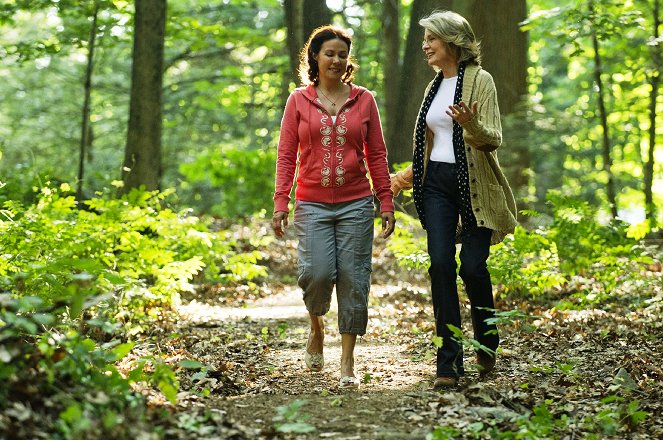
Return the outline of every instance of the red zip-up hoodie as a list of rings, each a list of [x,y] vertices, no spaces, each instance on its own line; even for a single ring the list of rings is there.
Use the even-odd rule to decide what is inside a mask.
[[[367,89],[351,84],[351,91],[347,100],[339,109],[335,123],[322,105],[313,85],[297,89],[289,96],[282,121],[278,147],[274,201],[274,211],[287,211],[296,170],[298,165],[296,195],[297,200],[327,203],[345,202],[372,195],[371,184],[366,172],[370,173],[374,191],[380,203],[380,212],[393,212],[394,208],[387,159],[387,152],[383,136],[379,114],[374,97]]]

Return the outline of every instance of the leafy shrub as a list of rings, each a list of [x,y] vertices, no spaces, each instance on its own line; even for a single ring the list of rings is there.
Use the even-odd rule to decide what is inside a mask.
[[[0,389],[0,412],[5,414],[0,424],[3,431],[11,432],[19,438],[26,438],[41,430],[52,430],[52,438],[88,438],[92,434],[102,437],[110,435],[114,438],[132,438],[123,434],[122,422],[128,417],[141,417],[144,409],[144,397],[132,390],[130,383],[137,381],[154,381],[154,374],[145,373],[141,364],[134,370],[132,379],[125,379],[117,370],[114,363],[128,354],[134,346],[116,339],[100,345],[74,329],[71,312],[77,309],[66,298],[47,307],[41,298],[30,296],[15,298],[7,293],[0,295],[0,379],[4,385]],[[14,415],[19,408],[27,408],[42,415],[25,421]],[[41,422],[52,426],[31,426]]]
[[[594,292],[609,293],[629,279],[637,278],[642,266],[653,261],[645,246],[629,236],[628,225],[616,220],[606,224],[599,223],[597,211],[586,202],[563,196],[552,190],[548,196],[553,212],[553,220],[550,226],[532,231],[517,228],[515,234],[496,247],[490,260],[491,270],[496,281],[504,284],[506,291],[510,290],[540,294],[547,290],[562,288],[572,281],[576,284],[583,284],[585,280],[591,280]]]
[[[556,243],[549,237],[548,230],[540,228],[534,231],[528,231],[518,225],[513,235],[507,236],[504,242],[499,244],[492,249],[489,265],[493,281],[503,285],[504,292],[527,292],[533,295],[541,294],[546,291],[562,286],[567,280],[565,274],[561,271]]]
[[[387,246],[395,255],[400,266],[420,270],[428,268],[430,261],[427,249],[425,233],[421,229],[418,219],[412,217],[406,213],[396,211],[395,214],[398,225],[388,242]]]
[[[208,224],[187,210],[176,212],[165,206],[173,191],[151,192],[134,190],[122,198],[100,197],[83,202],[86,209],[79,209],[66,184],[58,188],[42,188],[37,204],[25,207],[15,202],[4,202],[5,221],[0,222],[0,244],[4,252],[0,257],[0,285],[20,295],[27,293],[56,300],[53,292],[67,292],[66,286],[73,282],[86,285],[98,294],[113,293],[126,301],[161,302],[168,304],[178,300],[180,292],[192,289],[191,281],[196,276],[214,280],[221,280],[225,271],[247,279],[265,274],[257,263],[261,257],[254,252],[236,252],[236,244],[226,231],[211,232]],[[20,282],[12,286],[6,278],[13,274],[19,274]]]
[[[191,215],[189,210],[176,212],[167,205],[173,191],[133,191],[118,199],[105,194],[80,204],[75,201],[68,184],[43,187],[36,195],[34,204],[25,205],[18,201],[6,200],[0,213],[0,373],[0,430],[16,428],[28,432],[35,428],[22,423],[21,408],[29,408],[44,415],[31,420],[42,420],[54,438],[137,438],[131,432],[136,424],[125,422],[136,419],[145,420],[145,398],[131,388],[134,383],[149,384],[160,390],[171,403],[175,403],[179,384],[173,369],[157,356],[143,356],[125,364],[131,369],[122,376],[114,364],[133,350],[134,343],[129,340],[140,319],[155,315],[156,306],[169,306],[178,300],[180,292],[192,289],[194,278],[216,281],[230,280],[236,282],[264,275],[266,270],[259,264],[261,255],[243,243],[237,243],[230,231],[213,231],[213,223]]]
[[[506,237],[503,242],[493,247],[488,263],[494,283],[502,284],[504,292],[539,295],[547,291],[565,288],[573,281],[575,285],[592,284],[593,295],[610,293],[628,281],[637,281],[643,265],[654,262],[652,252],[630,235],[628,225],[616,220],[604,225],[598,221],[597,210],[584,201],[562,196],[557,192],[551,191],[548,197],[553,211],[553,219],[551,225],[531,230],[518,226],[513,234]],[[429,263],[426,251],[426,242],[417,223],[405,213],[398,213],[399,227],[388,245],[402,266],[420,269],[427,268]],[[538,215],[531,211],[527,215]]]
[[[205,201],[200,195],[196,196],[196,204],[207,208],[211,214],[226,217],[248,216],[265,209],[271,209],[275,174],[276,154],[275,150],[250,150],[238,149],[231,146],[221,146],[218,150],[198,155],[194,162],[181,165],[180,171],[188,182],[183,187],[188,190],[189,185],[200,190],[205,193]]]

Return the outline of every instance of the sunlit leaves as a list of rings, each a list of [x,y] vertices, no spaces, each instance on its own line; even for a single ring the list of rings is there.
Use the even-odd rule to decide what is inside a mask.
[[[248,150],[230,147],[220,147],[216,151],[199,155],[195,162],[181,165],[180,170],[191,183],[206,183],[216,190],[207,196],[213,213],[226,217],[231,217],[239,215],[246,216],[272,205],[271,194],[263,189],[273,186],[275,159],[275,152],[258,149]],[[254,170],[264,170],[257,174]]]

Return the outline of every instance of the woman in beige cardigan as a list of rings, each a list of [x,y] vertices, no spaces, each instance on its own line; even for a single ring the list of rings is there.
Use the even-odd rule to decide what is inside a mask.
[[[418,22],[425,30],[422,48],[430,65],[439,73],[427,87],[415,126],[413,164],[392,177],[392,190],[396,195],[400,190],[414,187],[414,201],[422,225],[427,231],[432,297],[436,323],[436,332],[443,342],[437,353],[437,371],[434,389],[455,386],[464,373],[462,347],[452,337],[450,326],[462,328],[456,280],[456,243],[461,243],[459,272],[470,300],[475,339],[490,350],[476,352],[481,376],[493,371],[499,339],[495,324],[486,321],[495,316],[491,280],[487,265],[490,245],[500,242],[506,234],[513,232],[516,224],[516,209],[513,194],[500,168],[495,150],[500,146],[502,141],[500,117],[495,86],[491,75],[480,67],[481,56],[479,45],[469,23],[461,16],[448,10],[434,13]]]

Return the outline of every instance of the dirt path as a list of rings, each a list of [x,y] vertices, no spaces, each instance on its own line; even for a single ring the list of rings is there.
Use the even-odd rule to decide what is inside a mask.
[[[661,355],[663,294],[647,292],[646,299],[622,298],[600,308],[556,309],[554,299],[497,301],[498,310],[519,310],[534,316],[531,330],[520,320],[500,326],[502,343],[496,371],[479,382],[470,348],[465,350],[466,375],[456,389],[443,392],[432,391],[434,359],[432,312],[426,286],[406,282],[407,277],[383,273],[372,286],[369,308],[369,332],[356,347],[356,373],[363,381],[358,391],[339,390],[340,337],[337,331],[335,302],[326,319],[325,370],[316,374],[305,370],[303,360],[308,324],[299,289],[291,285],[278,286],[261,299],[224,302],[210,293],[185,301],[179,310],[183,319],[171,341],[161,345],[177,359],[195,359],[208,366],[203,378],[194,378],[195,371],[180,371],[181,390],[177,411],[185,413],[194,409],[212,411],[225,427],[189,438],[424,439],[437,427],[436,438],[527,438],[619,438],[646,439],[663,437],[663,423],[658,415],[663,413]],[[471,334],[467,303],[462,311],[465,334]],[[648,414],[641,420],[632,417],[637,410]],[[274,418],[289,409],[289,417],[279,420]],[[277,430],[285,421],[291,424]]]
[[[203,341],[216,332],[215,326],[218,322],[221,334],[233,334],[243,339],[241,346],[253,348],[255,354],[263,347],[258,359],[249,356],[245,388],[241,394],[212,399],[208,404],[223,410],[232,421],[255,435],[270,436],[275,426],[276,407],[290,405],[297,399],[306,401],[292,421],[311,415],[306,422],[316,428],[315,432],[297,438],[424,438],[433,423],[424,423],[420,414],[426,402],[437,400],[438,395],[429,389],[432,378],[430,362],[415,362],[401,343],[376,335],[375,331],[358,340],[356,351],[356,373],[363,381],[358,391],[346,391],[339,389],[340,369],[340,336],[337,331],[335,300],[326,319],[327,329],[325,344],[325,369],[321,372],[309,372],[304,367],[303,355],[308,327],[307,314],[298,289],[288,288],[244,307],[220,307],[193,302],[182,307],[181,313],[191,319],[189,329]],[[209,354],[197,357],[202,361],[225,363],[214,355]],[[380,325],[383,318],[372,308],[370,323]],[[384,286],[373,286],[374,291],[388,291]],[[199,355],[207,351],[202,341],[201,346]]]

